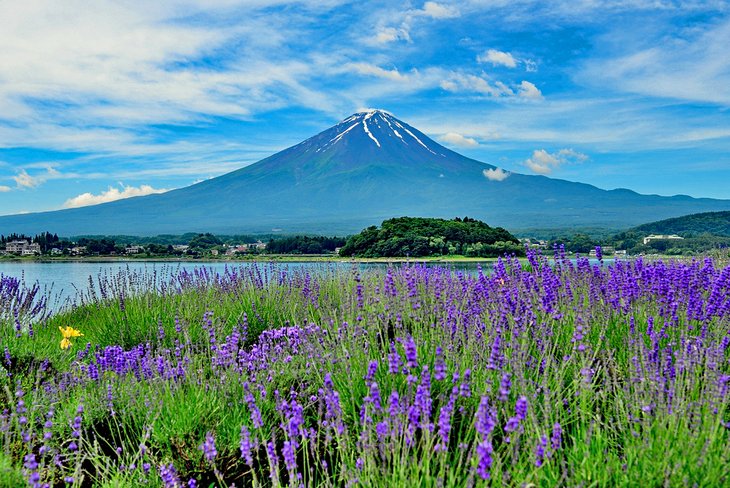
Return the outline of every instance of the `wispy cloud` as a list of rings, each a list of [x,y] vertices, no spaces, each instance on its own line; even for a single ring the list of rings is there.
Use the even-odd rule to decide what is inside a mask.
[[[534,151],[531,157],[526,160],[524,164],[531,170],[536,173],[545,175],[550,174],[564,164],[576,162],[583,162],[589,159],[587,155],[577,152],[572,149],[561,149],[555,153],[550,153],[543,149]]]
[[[401,73],[396,69],[387,70],[371,63],[359,62],[357,63],[350,63],[346,66],[360,74],[384,78],[393,81],[408,81],[410,77],[407,75]]]
[[[501,81],[491,82],[482,76],[460,73],[452,73],[448,78],[442,81],[441,86],[445,90],[453,92],[461,92],[465,91],[495,97],[510,96],[514,95],[514,91]]]
[[[64,208],[74,208],[105,203],[122,199],[153,194],[164,193],[170,189],[156,189],[149,185],[140,185],[139,187],[127,186],[120,183],[120,188],[110,187],[107,190],[95,195],[89,192],[84,193],[69,199],[64,204]]]
[[[583,68],[576,76],[579,81],[591,86],[608,88],[613,90],[638,94],[652,98],[660,97],[686,101],[712,103],[730,106],[730,59],[727,55],[727,48],[730,44],[730,21],[727,17],[710,24],[707,29],[679,29],[674,36],[663,32],[647,34],[644,29],[638,32],[613,30],[605,36],[613,35],[609,53],[587,60]]]
[[[60,172],[51,167],[47,167],[46,172],[38,175],[32,176],[24,169],[14,176],[13,178],[18,188],[25,189],[29,189],[38,187],[49,179],[60,177]]]
[[[11,187],[4,185],[0,185],[0,193],[10,192],[12,189]]]
[[[451,5],[430,1],[426,1],[422,9],[410,9],[397,12],[389,12],[389,17],[387,23],[377,26],[374,35],[369,39],[375,43],[384,44],[391,43],[397,41],[402,41],[411,42],[411,31],[415,22],[420,18],[433,19],[437,20],[457,18],[461,15],[459,9]]]
[[[472,148],[476,147],[480,144],[474,139],[455,132],[449,132],[438,137],[438,140],[450,145],[462,148]]]

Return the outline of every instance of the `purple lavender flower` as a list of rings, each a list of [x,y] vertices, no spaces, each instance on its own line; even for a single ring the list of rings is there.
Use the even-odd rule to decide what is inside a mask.
[[[453,387],[448,403],[442,407],[439,413],[438,426],[438,434],[440,438],[440,442],[436,444],[435,449],[437,451],[445,451],[448,449],[450,430],[451,432],[451,422],[456,400],[459,394],[457,387]]]
[[[464,373],[462,382],[460,386],[459,393],[460,396],[467,398],[471,396],[471,389],[470,382],[471,370],[467,368]]]
[[[446,365],[444,361],[442,348],[439,345],[436,349],[436,358],[434,368],[434,379],[438,381],[443,381],[446,377]]]
[[[431,428],[430,421],[432,409],[431,388],[430,375],[428,370],[428,366],[423,366],[422,379],[416,390],[415,405],[421,413],[421,426],[427,428]]]
[[[394,389],[389,397],[389,401],[388,412],[391,418],[397,417],[402,411],[400,403],[400,398],[398,392]]]
[[[516,415],[509,418],[505,426],[505,432],[511,432],[516,431],[520,425],[520,422],[525,419],[528,407],[528,403],[525,396],[521,396],[516,402],[515,411]]]
[[[407,363],[407,367],[412,370],[416,368],[418,364],[417,359],[417,347],[412,337],[409,335],[404,344]]]
[[[290,441],[284,441],[282,451],[283,456],[285,465],[287,469],[290,473],[295,473],[297,468],[295,445]]]
[[[393,374],[397,374],[401,372],[402,362],[401,356],[397,351],[394,343],[392,341],[390,344],[390,352],[388,356],[389,364],[389,373]]]
[[[166,488],[178,488],[180,483],[175,466],[171,463],[169,464],[164,464],[160,465],[159,470],[159,474]]]
[[[240,441],[240,447],[241,455],[244,460],[248,466],[253,466],[252,447],[251,438],[250,433],[244,424],[241,428]]]
[[[536,458],[535,465],[538,467],[542,466],[545,457],[545,453],[548,441],[547,437],[543,435],[540,440],[536,449]]]
[[[551,447],[553,451],[557,451],[561,448],[562,430],[561,425],[556,422],[553,427],[551,437]]]
[[[487,440],[479,443],[476,449],[478,458],[477,473],[483,480],[489,479],[490,475],[490,471],[493,461],[492,457],[493,449],[491,442]]]
[[[215,440],[213,435],[209,430],[206,434],[205,440],[199,448],[203,452],[204,456],[207,461],[212,463],[217,455],[218,454],[216,448],[215,444]]]
[[[486,395],[481,397],[480,403],[475,418],[475,430],[481,435],[482,439],[486,439],[493,430],[496,424],[496,420],[494,410],[489,405],[488,397]]]
[[[39,466],[34,453],[28,453],[24,458],[24,466],[28,473],[28,479],[29,485],[35,488],[40,488],[40,475],[37,470]]]
[[[364,377],[365,381],[369,383],[369,382],[373,381],[374,378],[377,371],[378,365],[378,361],[375,361],[375,360],[370,362],[368,366],[368,370],[366,376]]]
[[[507,400],[509,396],[511,387],[511,375],[508,373],[504,373],[501,380],[499,391],[499,400],[503,402]]]

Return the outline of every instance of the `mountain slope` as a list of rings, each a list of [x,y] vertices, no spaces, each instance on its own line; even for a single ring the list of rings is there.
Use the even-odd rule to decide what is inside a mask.
[[[224,233],[269,232],[274,229],[290,232],[350,233],[392,217],[405,215],[449,218],[466,215],[511,229],[589,226],[616,229],[649,221],[695,212],[730,209],[730,201],[641,195],[628,190],[605,191],[589,185],[544,177],[513,173],[502,181],[490,181],[482,172],[495,167],[463,156],[438,144],[416,129],[382,110],[356,113],[336,125],[298,144],[242,169],[187,187],[160,194],[134,198],[88,207],[50,212],[0,217],[0,233],[19,232],[31,233],[48,229],[64,235],[87,234],[151,234],[207,231]]]
[[[708,233],[717,236],[730,237],[730,212],[726,211],[724,212],[712,212],[693,214],[640,225],[633,230],[649,233],[664,234],[676,234],[686,236],[699,235],[704,233]]]

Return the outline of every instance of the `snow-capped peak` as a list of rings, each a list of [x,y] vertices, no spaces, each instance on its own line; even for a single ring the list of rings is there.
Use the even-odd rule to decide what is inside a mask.
[[[357,112],[353,115],[372,115],[378,113],[386,114],[391,116],[393,115],[389,112],[383,109],[371,108],[362,108],[357,110]]]
[[[345,141],[348,145],[352,145],[353,141],[357,140],[356,144],[364,144],[363,149],[370,143],[375,150],[391,147],[395,144],[402,148],[408,147],[413,150],[424,150],[434,155],[445,156],[441,153],[442,148],[421,134],[417,135],[417,131],[399,120],[384,109],[368,109],[362,109],[346,118],[334,127],[328,139],[324,143],[320,142],[316,152],[322,152]]]

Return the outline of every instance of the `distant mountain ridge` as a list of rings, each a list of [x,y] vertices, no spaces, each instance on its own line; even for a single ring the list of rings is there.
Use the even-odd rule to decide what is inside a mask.
[[[512,230],[535,228],[596,227],[620,229],[650,221],[697,212],[730,210],[730,200],[695,199],[686,196],[664,197],[640,194],[624,189],[605,191],[590,185],[545,177],[513,173],[504,179],[494,178],[496,167],[461,155],[437,143],[415,128],[382,110],[355,113],[332,127],[300,143],[244,168],[194,185],[160,194],[131,198],[94,206],[47,212],[0,217],[0,233],[20,232],[33,233],[48,230],[64,235],[101,234],[155,235],[191,232],[238,233],[271,233],[273,228],[285,233],[305,232],[347,235],[390,218],[403,216],[452,218],[465,215]]]
[[[674,234],[686,236],[695,235],[706,233],[718,236],[730,237],[730,211],[722,211],[720,212],[711,212],[692,214],[649,223],[638,226],[631,230],[649,233],[662,234]]]

